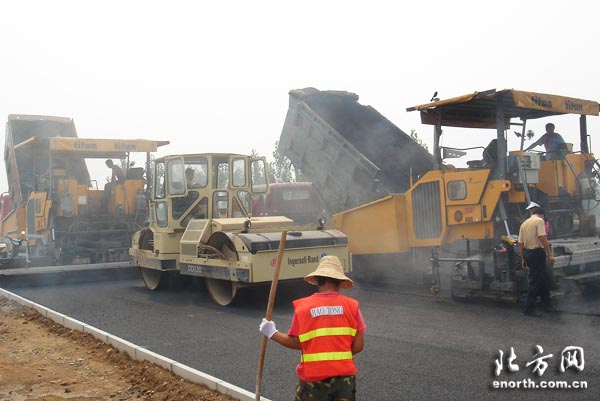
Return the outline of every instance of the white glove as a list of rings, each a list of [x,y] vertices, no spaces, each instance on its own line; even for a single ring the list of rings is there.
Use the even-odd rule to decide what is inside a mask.
[[[270,339],[274,334],[278,332],[278,330],[277,330],[274,322],[270,321],[265,318],[263,318],[261,323],[259,326],[259,330],[262,334]]]

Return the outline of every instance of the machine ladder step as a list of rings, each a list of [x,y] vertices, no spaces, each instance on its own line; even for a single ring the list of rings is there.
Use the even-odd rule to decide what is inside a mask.
[[[561,276],[561,280],[569,280],[575,282],[579,284],[583,284],[592,282],[600,280],[600,271],[596,271],[594,272],[590,272],[573,275],[562,277]]]

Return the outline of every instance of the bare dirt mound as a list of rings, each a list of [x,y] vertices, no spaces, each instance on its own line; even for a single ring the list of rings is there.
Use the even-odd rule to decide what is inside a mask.
[[[33,309],[24,307],[4,298],[0,298],[0,399],[8,401],[100,401],[104,400],[127,401],[157,400],[164,401],[232,401],[235,400],[198,384],[190,383],[151,363],[131,360],[129,356],[87,334],[68,329],[44,317]]]

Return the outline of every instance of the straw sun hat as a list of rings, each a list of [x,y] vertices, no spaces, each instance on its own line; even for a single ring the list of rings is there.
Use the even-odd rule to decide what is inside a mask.
[[[317,285],[316,276],[327,277],[341,280],[340,289],[347,289],[353,287],[353,281],[344,274],[343,268],[341,262],[337,256],[328,255],[322,258],[316,270],[308,275],[304,278],[309,284]]]

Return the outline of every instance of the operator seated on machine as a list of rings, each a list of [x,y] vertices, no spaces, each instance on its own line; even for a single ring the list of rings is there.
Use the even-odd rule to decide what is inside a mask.
[[[546,160],[561,160],[565,159],[565,154],[569,153],[567,145],[561,135],[555,132],[555,126],[552,122],[545,125],[546,133],[524,150],[527,151],[543,144],[545,146],[546,156]]]
[[[495,167],[498,158],[497,147],[498,140],[494,137],[486,147],[482,153],[483,163],[484,167],[491,168]]]
[[[193,188],[198,188],[202,187],[202,186],[199,181],[196,177],[196,173],[194,169],[190,167],[189,167],[185,169],[186,184],[188,189]]]
[[[491,169],[495,167],[497,163],[497,139],[495,138],[490,141],[490,142],[484,149],[482,153],[482,160],[472,160],[467,162],[467,165],[471,168],[479,169],[482,168],[486,168]]]

